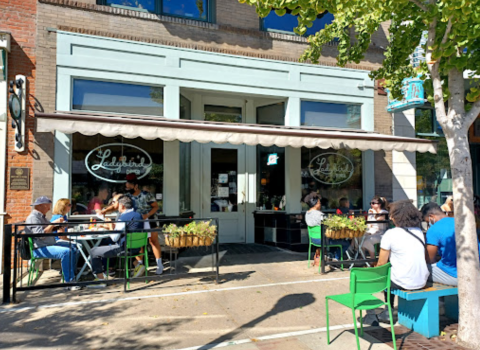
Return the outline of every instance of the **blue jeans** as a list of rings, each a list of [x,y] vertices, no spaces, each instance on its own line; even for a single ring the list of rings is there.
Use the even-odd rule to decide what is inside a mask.
[[[35,258],[60,259],[65,282],[71,282],[75,277],[75,270],[78,252],[78,250],[71,249],[67,247],[58,245],[53,245],[40,248],[34,249],[33,254]]]
[[[344,252],[349,248],[350,244],[350,240],[340,239],[331,239],[327,238],[326,240],[326,244],[329,245],[341,245],[342,247],[343,252]],[[340,254],[340,249],[335,247],[336,248],[330,248],[334,255],[334,258],[338,260],[343,260],[343,258]],[[321,239],[311,239],[312,243],[316,244],[321,245]]]

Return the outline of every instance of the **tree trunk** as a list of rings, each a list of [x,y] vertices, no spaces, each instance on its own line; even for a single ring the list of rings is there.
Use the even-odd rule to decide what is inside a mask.
[[[444,130],[449,150],[453,184],[453,190],[455,221],[455,234],[457,257],[459,308],[459,317],[458,344],[473,349],[480,349],[480,274],[478,244],[476,230],[473,202],[473,186],[472,165],[468,137],[468,126],[464,126],[453,130]]]

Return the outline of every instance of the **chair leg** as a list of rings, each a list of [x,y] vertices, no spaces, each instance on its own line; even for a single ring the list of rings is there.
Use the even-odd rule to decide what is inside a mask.
[[[149,269],[148,255],[147,251],[148,251],[147,247],[145,247],[144,252],[145,269],[145,276],[148,277],[148,267]],[[145,283],[148,283],[148,279],[146,277]]]
[[[310,264],[311,252],[311,242],[309,242],[308,255],[308,268],[312,267],[311,266]]]
[[[340,250],[340,260],[343,261],[343,249],[341,245],[339,246]],[[343,262],[341,265],[341,269],[343,272]]]
[[[323,260],[322,250],[320,247],[319,262],[319,266],[318,273],[321,274],[321,267]]]
[[[327,338],[327,345],[331,344],[330,343],[329,325],[329,319],[328,302],[328,298],[326,298],[326,322]]]
[[[392,335],[392,339],[394,350],[397,350],[396,341],[396,339],[394,329],[393,320],[393,316],[390,304],[388,304],[389,315],[390,319],[391,331]]]
[[[359,310],[360,314],[360,320],[361,330],[360,334],[363,338],[364,333],[363,330],[363,323],[362,310]]]
[[[129,260],[128,256],[125,260],[125,272],[128,283],[127,281],[127,289],[130,289],[129,274]]]
[[[358,350],[361,350],[359,342],[359,338],[357,326],[357,322],[355,313],[355,309],[352,308],[353,320],[354,327],[355,331],[356,340],[357,342],[357,346]]]

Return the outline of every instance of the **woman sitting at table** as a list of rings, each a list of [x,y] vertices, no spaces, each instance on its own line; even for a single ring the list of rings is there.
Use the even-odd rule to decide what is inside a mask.
[[[363,250],[368,252],[371,258],[375,257],[375,252],[374,245],[380,243],[382,237],[388,227],[388,223],[369,223],[368,227],[362,247]],[[370,203],[371,207],[368,211],[368,221],[385,221],[388,217],[384,214],[388,214],[387,207],[388,209],[388,201],[383,197],[378,196],[374,196]]]
[[[377,266],[385,265],[390,259],[391,267],[391,291],[396,289],[409,290],[413,290],[422,289],[426,284],[429,274],[425,257],[425,238],[421,228],[422,218],[420,212],[414,206],[410,200],[403,200],[392,203],[389,208],[390,212],[390,218],[396,227],[385,232],[381,240],[379,260]],[[382,322],[389,323],[388,307],[377,318]],[[390,297],[390,304],[393,309],[394,297],[393,293]],[[387,301],[387,294],[385,291],[385,301]]]
[[[321,198],[315,191],[306,196],[304,200],[310,207],[310,208],[305,215],[306,224],[310,227],[316,226],[320,226],[325,216],[320,210],[321,206]],[[342,245],[344,251],[346,251],[350,245],[349,240],[343,239],[333,239],[327,238],[326,243],[328,245]],[[334,259],[338,260],[342,260],[344,258],[340,255],[340,251],[338,248],[334,248]],[[320,245],[322,243],[320,239],[312,239],[312,243]]]

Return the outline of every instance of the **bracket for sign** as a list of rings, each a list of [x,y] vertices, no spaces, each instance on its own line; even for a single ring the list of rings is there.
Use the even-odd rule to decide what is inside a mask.
[[[17,75],[14,81],[10,81],[10,86],[9,93],[10,91],[9,106],[10,112],[12,119],[12,126],[15,130],[15,148],[14,148],[16,152],[21,152],[25,151],[25,128],[26,120],[25,122],[26,110],[26,101],[27,81],[25,75]]]

